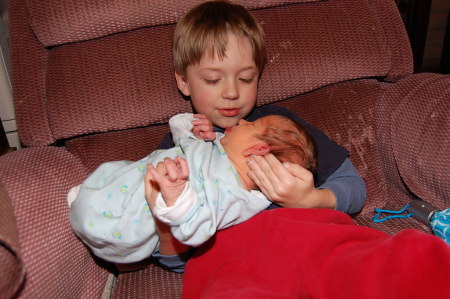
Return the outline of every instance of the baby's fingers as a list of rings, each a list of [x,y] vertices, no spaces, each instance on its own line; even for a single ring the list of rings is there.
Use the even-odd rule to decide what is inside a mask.
[[[166,168],[167,172],[166,177],[170,182],[176,182],[179,176],[179,165],[177,161],[170,158],[165,158],[164,160],[164,164]]]
[[[176,160],[179,164],[180,174],[180,178],[185,179],[189,176],[189,170],[187,162],[183,157],[178,156],[176,159]]]
[[[196,119],[193,121],[200,120],[206,120],[210,122],[206,115],[202,114],[195,114],[192,116]]]

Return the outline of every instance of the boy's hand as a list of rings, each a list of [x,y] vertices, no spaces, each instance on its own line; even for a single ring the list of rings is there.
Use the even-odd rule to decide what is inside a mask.
[[[185,159],[181,157],[178,157],[174,160],[165,157],[164,161],[157,164],[156,169],[149,163],[147,167],[149,177],[148,181],[146,175],[146,185],[150,182],[156,182],[159,188],[163,198],[167,206],[171,206],[175,204],[176,201],[184,189],[189,173],[188,165]],[[154,208],[154,202],[149,207]],[[150,198],[154,198],[151,194]]]
[[[204,115],[202,114],[193,114],[196,119],[192,121],[193,127],[192,131],[195,137],[206,141],[210,140],[214,140],[216,137],[215,133],[214,133],[211,121]]]
[[[296,164],[288,163],[282,163],[272,154],[268,154],[264,156],[252,156],[248,161],[248,165],[250,169],[248,175],[266,196],[270,200],[284,207],[297,208],[335,208],[336,204],[336,200],[333,192],[327,189],[315,189],[313,174],[304,168]]]

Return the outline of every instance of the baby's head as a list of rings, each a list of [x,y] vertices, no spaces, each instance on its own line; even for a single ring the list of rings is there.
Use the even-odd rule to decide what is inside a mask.
[[[266,50],[263,30],[250,13],[243,6],[231,3],[227,1],[208,1],[194,7],[185,14],[178,22],[173,37],[173,56],[175,71],[186,78],[186,70],[189,65],[198,64],[204,55],[208,55],[212,58],[216,57],[220,59],[224,58],[229,37],[232,34],[240,38],[244,38],[248,40],[252,48],[254,61],[260,74],[262,71],[266,57]]]
[[[235,126],[239,120],[245,118],[255,108],[257,93],[258,83],[266,55],[263,30],[251,15],[243,6],[232,4],[226,1],[210,1],[201,4],[188,11],[179,21],[174,32],[173,43],[173,51],[175,74],[177,85],[181,93],[190,99],[195,112],[206,116],[215,126],[223,128]]]
[[[272,153],[276,158],[282,162],[288,162],[298,164],[314,173],[317,167],[317,150],[313,139],[309,132],[302,126],[294,121],[286,117],[278,115],[269,115],[252,122],[241,120],[238,126],[233,127],[229,133],[220,140],[227,153],[231,151],[239,153],[244,156],[257,155],[263,155],[267,153]]]

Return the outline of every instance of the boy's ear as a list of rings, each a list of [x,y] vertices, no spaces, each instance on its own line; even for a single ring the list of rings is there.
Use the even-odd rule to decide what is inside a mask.
[[[180,91],[186,96],[190,96],[190,93],[188,83],[186,79],[179,73],[176,70],[175,75],[175,76],[177,83],[177,85]]]
[[[270,152],[270,147],[267,143],[263,142],[261,142],[259,143],[251,146],[242,152],[245,157],[252,155],[254,155],[261,156],[267,154]]]

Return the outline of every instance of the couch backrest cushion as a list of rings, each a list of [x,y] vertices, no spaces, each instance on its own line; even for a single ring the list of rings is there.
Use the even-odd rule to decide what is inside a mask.
[[[30,146],[49,144],[55,141],[83,134],[140,127],[167,121],[169,117],[177,113],[190,110],[190,103],[182,98],[176,87],[171,54],[171,37],[175,24],[152,26],[150,24],[170,23],[178,17],[178,12],[187,9],[183,1],[176,2],[183,8],[164,2],[167,6],[149,1],[117,1],[118,7],[134,5],[146,7],[152,17],[147,16],[145,26],[130,16],[124,16],[124,22],[131,21],[123,28],[118,25],[115,15],[111,15],[111,23],[105,23],[102,18],[106,16],[98,6],[107,11],[117,8],[108,1],[82,1],[86,6],[71,9],[73,1],[68,1],[65,16],[57,19],[63,8],[62,4],[55,4],[54,10],[43,10],[37,1],[27,0],[28,8],[21,0],[15,0],[23,5],[13,3],[11,9],[13,13],[25,13],[30,15],[31,27],[23,23],[24,16],[15,18],[11,25],[11,45],[13,52],[13,85],[17,117],[23,143]],[[388,77],[393,68],[393,55],[398,55],[390,50],[392,39],[387,36],[383,22],[387,22],[377,14],[379,9],[372,4],[382,1],[340,0],[316,1],[291,1],[303,3],[275,6],[283,1],[241,1],[252,8],[263,5],[271,8],[253,10],[253,14],[262,24],[267,34],[268,60],[260,84],[258,104],[265,104],[298,95],[326,85],[357,78]],[[63,44],[58,31],[50,32],[49,25],[70,27],[70,41],[83,38],[81,32],[89,36],[88,40]],[[100,13],[101,26],[92,30],[84,24]],[[114,28],[116,33],[92,39],[104,26]],[[177,10],[160,15],[163,8]],[[137,23],[141,28],[122,32],[124,28],[135,28]],[[88,9],[92,5],[97,10],[95,14]],[[391,15],[392,20],[402,22],[398,19]],[[50,48],[46,45],[59,44]]]
[[[139,0],[135,1],[123,0],[110,1],[106,0],[77,1],[69,0],[58,0],[36,1],[28,0],[31,27],[41,43],[46,46],[51,46],[97,38],[116,33],[142,28],[176,23],[180,16],[196,4],[203,1],[195,0],[174,1],[160,0]],[[322,0],[246,0],[234,1],[251,9],[255,9],[304,2],[316,2]]]

